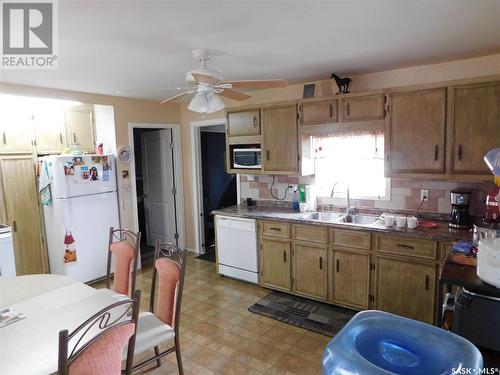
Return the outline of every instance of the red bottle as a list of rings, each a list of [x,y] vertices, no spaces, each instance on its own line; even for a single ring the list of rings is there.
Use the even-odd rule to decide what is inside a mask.
[[[496,186],[489,190],[486,200],[486,221],[495,223],[500,222],[500,186]]]

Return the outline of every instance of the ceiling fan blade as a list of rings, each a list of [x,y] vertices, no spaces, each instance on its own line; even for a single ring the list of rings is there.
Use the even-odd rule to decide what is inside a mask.
[[[240,100],[245,100],[251,97],[251,96],[236,90],[230,89],[224,89],[223,91],[219,93],[219,95],[235,100],[242,101]]]
[[[217,78],[212,76],[196,73],[191,73],[191,74],[196,82],[202,83],[209,84],[209,85],[217,81]]]
[[[233,88],[238,89],[259,89],[278,88],[287,87],[289,83],[285,80],[281,79],[271,79],[269,80],[248,80],[226,81],[222,82],[222,84],[228,83],[231,84]]]
[[[174,100],[180,97],[193,93],[196,90],[189,90],[171,97],[166,99],[162,101],[161,100],[161,104],[163,104]]]
[[[135,89],[121,90],[116,90],[116,93],[119,94],[140,93],[154,91],[176,90],[185,90],[192,89],[192,87],[182,87],[176,86],[178,87],[168,87],[148,88]]]

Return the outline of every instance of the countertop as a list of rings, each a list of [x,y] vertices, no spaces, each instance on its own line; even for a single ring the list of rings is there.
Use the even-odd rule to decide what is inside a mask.
[[[211,214],[254,219],[263,219],[296,223],[325,226],[334,228],[375,232],[393,235],[397,235],[437,241],[449,241],[472,240],[472,230],[452,229],[448,227],[448,222],[438,221],[433,220],[439,227],[430,229],[418,227],[414,229],[391,227],[387,227],[382,223],[376,223],[370,225],[321,221],[304,218],[307,213],[302,213],[288,209],[280,208],[258,206],[254,207],[249,207],[241,205],[236,205],[222,209],[214,210]]]

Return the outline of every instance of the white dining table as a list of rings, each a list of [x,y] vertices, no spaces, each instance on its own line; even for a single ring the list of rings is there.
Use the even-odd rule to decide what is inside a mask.
[[[0,308],[9,307],[25,315],[25,319],[21,320],[0,328],[0,375],[51,374],[57,372],[59,331],[67,328],[70,332],[76,328],[93,315],[105,307],[117,302],[121,295],[115,295],[106,290],[95,289],[89,286],[60,275],[28,275],[10,278],[0,278]]]

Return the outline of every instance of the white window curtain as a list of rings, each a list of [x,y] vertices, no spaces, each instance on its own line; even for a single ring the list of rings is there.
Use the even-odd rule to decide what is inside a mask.
[[[336,183],[334,198],[345,197],[345,183],[349,186],[351,197],[361,199],[387,199],[389,182],[384,176],[384,136],[382,131],[365,131],[363,132],[354,132],[317,136],[313,137],[313,143],[316,166],[316,173],[315,182],[318,196],[330,196],[333,185]]]

